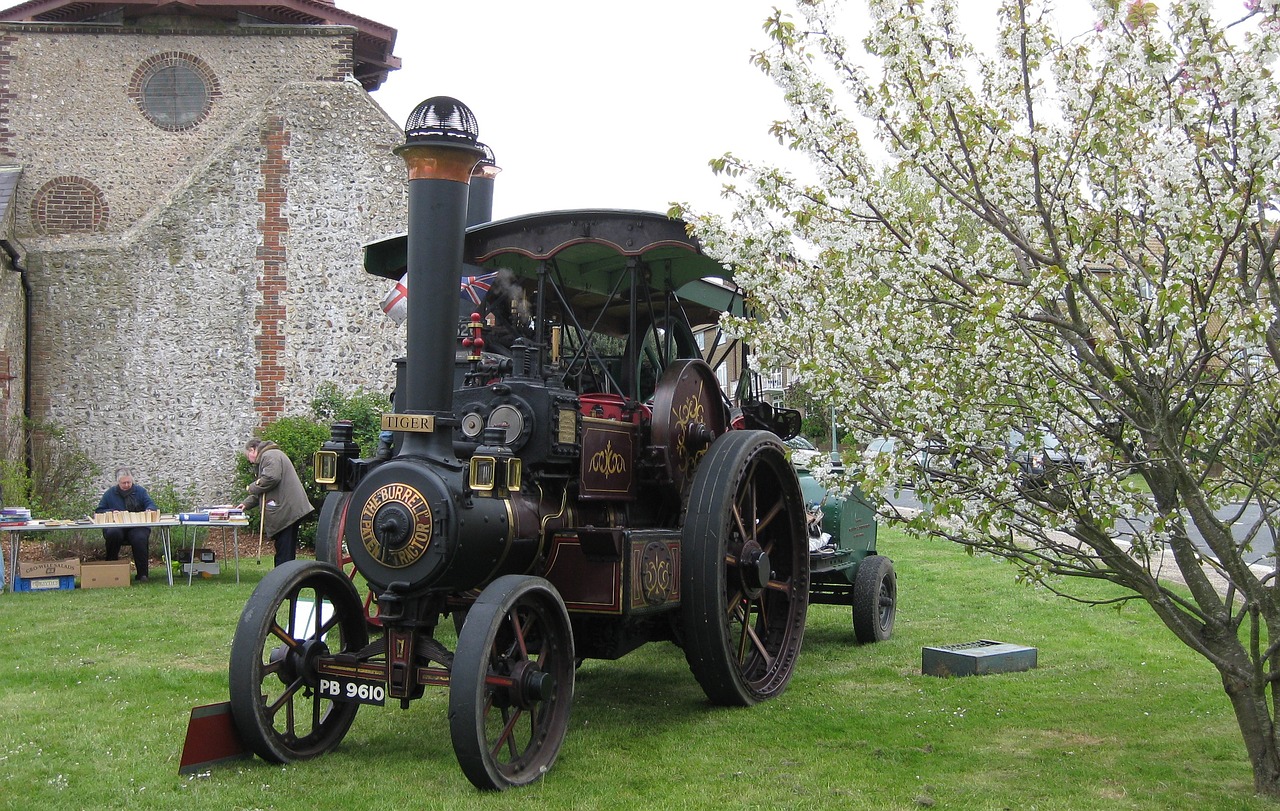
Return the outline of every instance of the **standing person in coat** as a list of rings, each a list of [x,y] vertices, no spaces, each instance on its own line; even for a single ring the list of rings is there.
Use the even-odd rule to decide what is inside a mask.
[[[262,532],[273,539],[276,549],[274,561],[276,566],[296,558],[299,523],[314,510],[289,457],[273,442],[254,438],[245,444],[245,454],[250,463],[256,465],[257,473],[255,480],[246,487],[250,495],[239,505],[241,509],[249,509],[261,503]]]
[[[158,511],[158,507],[143,487],[135,483],[132,471],[126,467],[116,469],[116,483],[103,494],[94,513],[102,513],[118,511],[127,512]],[[136,571],[136,581],[141,583],[149,581],[149,539],[151,531],[149,527],[131,527],[127,528],[103,528],[106,551],[106,560],[112,561],[117,560],[122,544],[127,541],[131,547]]]

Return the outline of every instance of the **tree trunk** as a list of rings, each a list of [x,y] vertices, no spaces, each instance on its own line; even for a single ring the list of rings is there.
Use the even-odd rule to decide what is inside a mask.
[[[1278,749],[1274,723],[1270,715],[1265,686],[1251,683],[1228,674],[1222,674],[1224,688],[1232,704],[1242,735],[1253,772],[1255,792],[1259,795],[1280,801],[1280,753]]]

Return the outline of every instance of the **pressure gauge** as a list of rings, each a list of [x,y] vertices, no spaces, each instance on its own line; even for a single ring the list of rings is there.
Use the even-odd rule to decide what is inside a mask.
[[[475,439],[479,437],[485,425],[484,418],[479,414],[475,412],[469,412],[462,417],[461,424],[461,430],[464,436],[470,439]]]
[[[519,409],[513,405],[503,404],[493,409],[488,419],[488,425],[492,427],[500,426],[505,424],[506,428],[504,439],[505,444],[512,445],[522,435],[524,428],[524,419]]]

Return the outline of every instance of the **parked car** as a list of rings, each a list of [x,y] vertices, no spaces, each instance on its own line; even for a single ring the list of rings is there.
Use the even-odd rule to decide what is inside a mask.
[[[808,439],[802,435],[797,435],[783,441],[786,446],[791,450],[791,459],[796,468],[807,469],[820,457],[821,453],[817,447]]]
[[[864,466],[870,466],[874,464],[878,455],[885,454],[893,455],[897,453],[898,441],[895,437],[876,437],[869,442],[862,453],[862,458]]]
[[[929,442],[912,452],[910,459],[915,479],[926,478],[940,474],[949,468],[950,462],[941,443]],[[876,457],[881,454],[895,454],[899,452],[900,440],[894,437],[877,437],[870,441],[862,454],[863,464],[868,466],[874,463]]]
[[[1039,437],[1039,443],[1034,446],[1032,436],[1016,429],[1009,430],[1005,445],[1006,456],[1019,467],[1024,485],[1034,487],[1041,487],[1058,482],[1065,476],[1088,477],[1092,471],[1092,461],[1088,456],[1068,451],[1054,434],[1046,428],[1041,428],[1033,435]]]
[[[946,447],[939,441],[930,441],[922,448],[916,451],[912,458],[913,464],[917,472],[918,478],[922,478],[926,481],[931,478],[945,475],[954,468],[954,456],[948,453]]]

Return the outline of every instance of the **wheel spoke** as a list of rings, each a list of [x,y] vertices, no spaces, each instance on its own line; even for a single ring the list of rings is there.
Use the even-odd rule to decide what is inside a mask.
[[[522,660],[530,658],[527,643],[527,633],[536,623],[536,614],[532,614],[527,617],[527,624],[522,625],[521,618],[518,612],[512,611],[509,617],[514,638],[514,644],[519,654],[518,658]]]
[[[749,610],[745,601],[739,604],[739,608],[737,612],[739,622],[741,623],[741,629],[738,635],[736,647],[736,661],[740,664],[745,661],[748,647],[748,631],[750,627],[749,614]]]
[[[506,745],[510,760],[515,760],[519,754],[516,745],[514,730],[516,725],[525,713],[519,708],[515,708],[514,713],[510,713],[510,708],[503,708],[501,712],[504,723],[502,731],[490,751],[493,758],[499,759],[501,749]]]
[[[316,639],[322,639],[331,630],[339,624],[340,620],[335,610],[330,619],[317,629]],[[323,617],[323,611],[318,610],[318,615]],[[330,604],[322,601],[319,606]]]
[[[727,615],[731,617],[738,611],[741,604],[746,598],[742,589],[737,589],[731,596],[727,603]]]
[[[769,580],[766,584],[766,588],[771,591],[789,596],[794,592],[790,581],[776,580]]]
[[[291,684],[287,686],[285,690],[276,701],[266,705],[269,715],[273,717],[278,713],[281,708],[287,708],[288,712],[289,727],[292,728],[292,698],[297,691],[304,685],[301,679],[297,679]]]
[[[760,518],[756,524],[757,538],[762,535],[775,518],[783,514],[785,507],[780,498],[774,504],[767,514]],[[765,547],[767,552],[773,546],[773,540]]]
[[[742,515],[742,511],[739,505],[735,503],[732,508],[731,512],[733,521],[738,533],[738,537],[745,541],[752,537],[748,531],[743,521]]]
[[[747,632],[756,650],[765,660],[766,668],[771,668],[773,664],[773,656],[767,649],[764,643],[755,632],[754,628],[748,626]],[[745,655],[741,661],[745,661]]]
[[[277,623],[273,621],[268,629],[268,633],[278,638],[291,649],[295,649],[299,646],[300,642],[296,637]]]
[[[767,627],[767,621],[764,604],[744,601],[738,604],[736,614],[742,626],[737,645],[737,660],[740,664],[747,661],[748,643],[762,656],[768,666],[772,665],[773,657],[758,634],[755,628],[757,624],[751,621],[752,612],[751,606],[756,605],[760,625]]]

